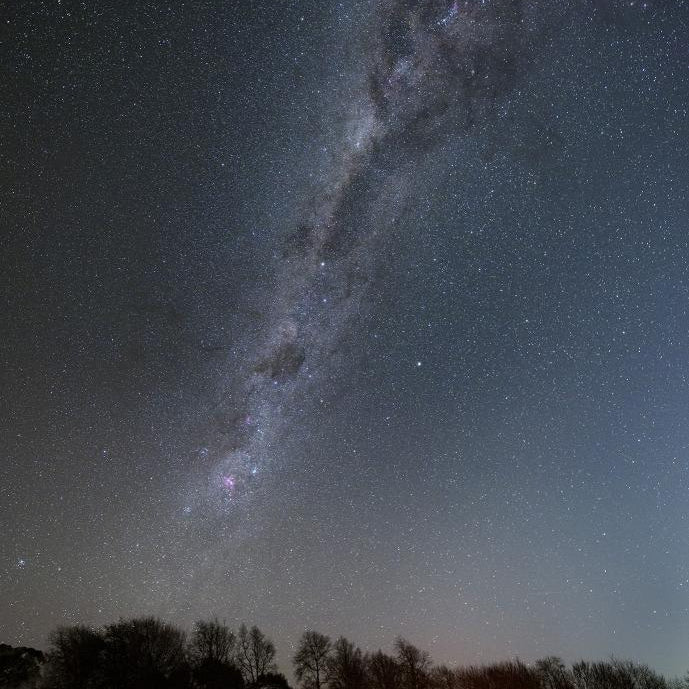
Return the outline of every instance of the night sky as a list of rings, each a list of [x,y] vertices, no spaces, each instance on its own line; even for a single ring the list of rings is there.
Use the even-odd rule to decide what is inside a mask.
[[[346,0],[81,2],[24,0],[5,4],[0,14],[0,262],[0,641],[42,647],[54,626],[81,622],[98,626],[128,615],[156,614],[188,628],[201,616],[257,624],[275,641],[283,671],[304,628],[348,636],[368,649],[387,648],[400,633],[442,662],[483,662],[511,656],[630,657],[672,675],[686,672],[689,618],[689,4],[683,0]]]

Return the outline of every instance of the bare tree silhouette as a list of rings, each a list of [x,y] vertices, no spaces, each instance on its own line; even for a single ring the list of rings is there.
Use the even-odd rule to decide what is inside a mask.
[[[80,625],[57,628],[50,636],[50,648],[45,656],[38,650],[0,645],[0,687],[7,689],[246,689],[291,689],[285,676],[276,671],[274,644],[256,627],[241,626],[237,634],[216,619],[196,622],[187,644],[185,633],[173,625],[152,617],[124,620],[96,629]],[[364,655],[356,645],[341,636],[333,644],[327,636],[308,629],[302,635],[292,660],[301,689],[689,689],[689,676],[684,680],[668,680],[645,665],[616,659],[602,662],[579,661],[568,668],[560,658],[550,656],[528,665],[518,660],[468,667],[432,666],[429,654],[399,636],[394,642],[395,656],[380,651]]]
[[[549,656],[536,662],[535,666],[539,675],[542,689],[574,689],[574,682],[572,674],[568,670],[563,662],[560,658],[553,656]]]
[[[105,646],[105,641],[102,633],[83,625],[76,625],[67,627],[58,627],[50,636],[50,644],[47,656],[48,662],[45,679],[45,687],[52,689],[75,689],[92,686],[96,673],[100,667],[100,656]]]
[[[366,667],[361,650],[345,638],[340,636],[333,645],[332,651],[327,660],[327,679],[328,689],[364,689],[366,682]]]
[[[224,623],[220,623],[217,618],[210,621],[197,621],[194,627],[189,646],[190,657],[199,661],[210,660],[228,664],[233,664],[236,636]]]
[[[220,623],[217,618],[210,621],[198,621],[195,625],[188,648],[189,657],[192,664],[192,672],[195,683],[204,689],[243,689],[244,683],[242,675],[236,664],[234,655],[236,639],[235,635],[224,623]]]
[[[302,634],[293,662],[296,677],[304,689],[322,689],[326,673],[327,662],[332,646],[329,637],[308,629]]]
[[[400,685],[400,668],[395,658],[379,650],[366,658],[366,662],[368,679],[371,689],[397,689]]]
[[[102,684],[108,687],[125,687],[129,689],[151,689],[181,687],[187,686],[189,682],[189,667],[187,662],[185,633],[174,626],[152,617],[125,620],[106,626],[104,633],[104,647],[101,653],[100,674]]]
[[[242,623],[237,638],[236,661],[246,684],[255,684],[261,676],[276,671],[274,660],[275,656],[275,645],[254,625],[250,630]]]
[[[429,684],[429,671],[431,666],[430,657],[428,653],[419,649],[409,642],[401,637],[398,637],[395,641],[395,647],[401,678],[401,686],[405,689],[425,689]]]

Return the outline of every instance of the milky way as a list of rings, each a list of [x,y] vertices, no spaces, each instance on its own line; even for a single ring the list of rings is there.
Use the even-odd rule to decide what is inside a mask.
[[[378,31],[371,42],[368,78],[352,124],[353,136],[342,142],[340,169],[312,205],[314,209],[296,228],[286,233],[276,282],[279,291],[271,297],[263,333],[244,346],[248,357],[241,366],[245,376],[218,411],[215,445],[202,451],[214,464],[209,481],[212,500],[225,508],[249,496],[278,451],[286,417],[308,392],[311,380],[331,367],[341,334],[367,307],[368,287],[376,264],[384,259],[414,176],[414,166],[442,138],[461,135],[490,113],[497,99],[514,84],[528,51],[529,33],[536,30],[533,4],[504,0],[497,2],[427,0],[381,3]]]

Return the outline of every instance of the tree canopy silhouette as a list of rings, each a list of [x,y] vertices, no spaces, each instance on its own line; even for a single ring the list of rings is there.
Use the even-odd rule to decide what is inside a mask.
[[[305,689],[321,689],[325,679],[327,662],[331,649],[331,641],[327,636],[311,630],[307,630],[303,633],[293,660],[296,678]]]
[[[237,633],[216,619],[197,621],[188,637],[182,629],[153,617],[124,619],[97,629],[81,625],[58,627],[50,636],[47,654],[33,649],[0,644],[0,689],[290,689],[287,678],[276,670],[274,644],[258,627],[241,625]],[[291,661],[301,689],[689,689],[689,676],[683,680],[668,680],[645,665],[616,659],[595,662],[579,661],[568,667],[560,658],[550,656],[529,664],[514,660],[479,666],[459,667],[432,664],[429,654],[400,636],[393,642],[394,655],[379,651],[364,654],[360,648],[343,636],[332,643],[329,637],[313,630],[302,633]]]
[[[262,676],[275,671],[276,667],[274,661],[276,651],[273,643],[255,625],[249,630],[243,623],[239,629],[237,641],[236,661],[246,684],[255,685]]]

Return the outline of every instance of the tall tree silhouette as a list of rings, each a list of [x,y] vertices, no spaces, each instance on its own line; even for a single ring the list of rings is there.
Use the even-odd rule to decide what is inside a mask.
[[[224,623],[220,623],[216,618],[210,621],[196,621],[189,645],[190,658],[200,662],[209,660],[229,664],[233,664],[234,651],[236,640],[236,636]]]
[[[195,683],[204,689],[243,689],[244,685],[242,674],[236,665],[234,656],[236,636],[225,624],[215,619],[209,621],[198,621],[195,625],[188,648],[189,657],[192,664],[192,672]]]
[[[401,637],[398,637],[395,641],[395,647],[398,665],[400,669],[401,685],[405,689],[425,689],[429,684],[429,680],[428,673],[431,666],[430,657],[428,653],[419,649],[409,642]]]
[[[400,685],[400,668],[395,658],[379,650],[371,655],[367,656],[366,661],[368,681],[372,689],[397,689]]]
[[[83,689],[94,685],[96,674],[100,667],[100,656],[105,646],[105,641],[101,633],[83,625],[58,627],[50,636],[45,677],[45,683],[46,689]]]
[[[360,649],[343,637],[339,637],[335,642],[332,648],[332,652],[327,659],[327,679],[328,689],[364,689],[366,682],[366,669],[363,656]]]
[[[256,683],[261,676],[275,671],[275,645],[254,625],[249,631],[243,623],[239,630],[237,641],[236,658],[237,664],[247,685]]]
[[[560,658],[554,656],[550,656],[536,661],[535,666],[540,678],[542,689],[574,689],[574,680],[572,674],[566,667]]]
[[[296,678],[301,684],[304,689],[321,689],[325,679],[327,662],[331,649],[331,643],[330,638],[313,630],[308,630],[303,633],[293,660]]]
[[[104,649],[102,653],[101,671],[104,685],[108,687],[120,687],[128,689],[171,689],[189,685],[189,669],[186,658],[186,646],[184,633],[172,625],[151,617],[129,620],[125,620],[106,626],[104,634]]]

